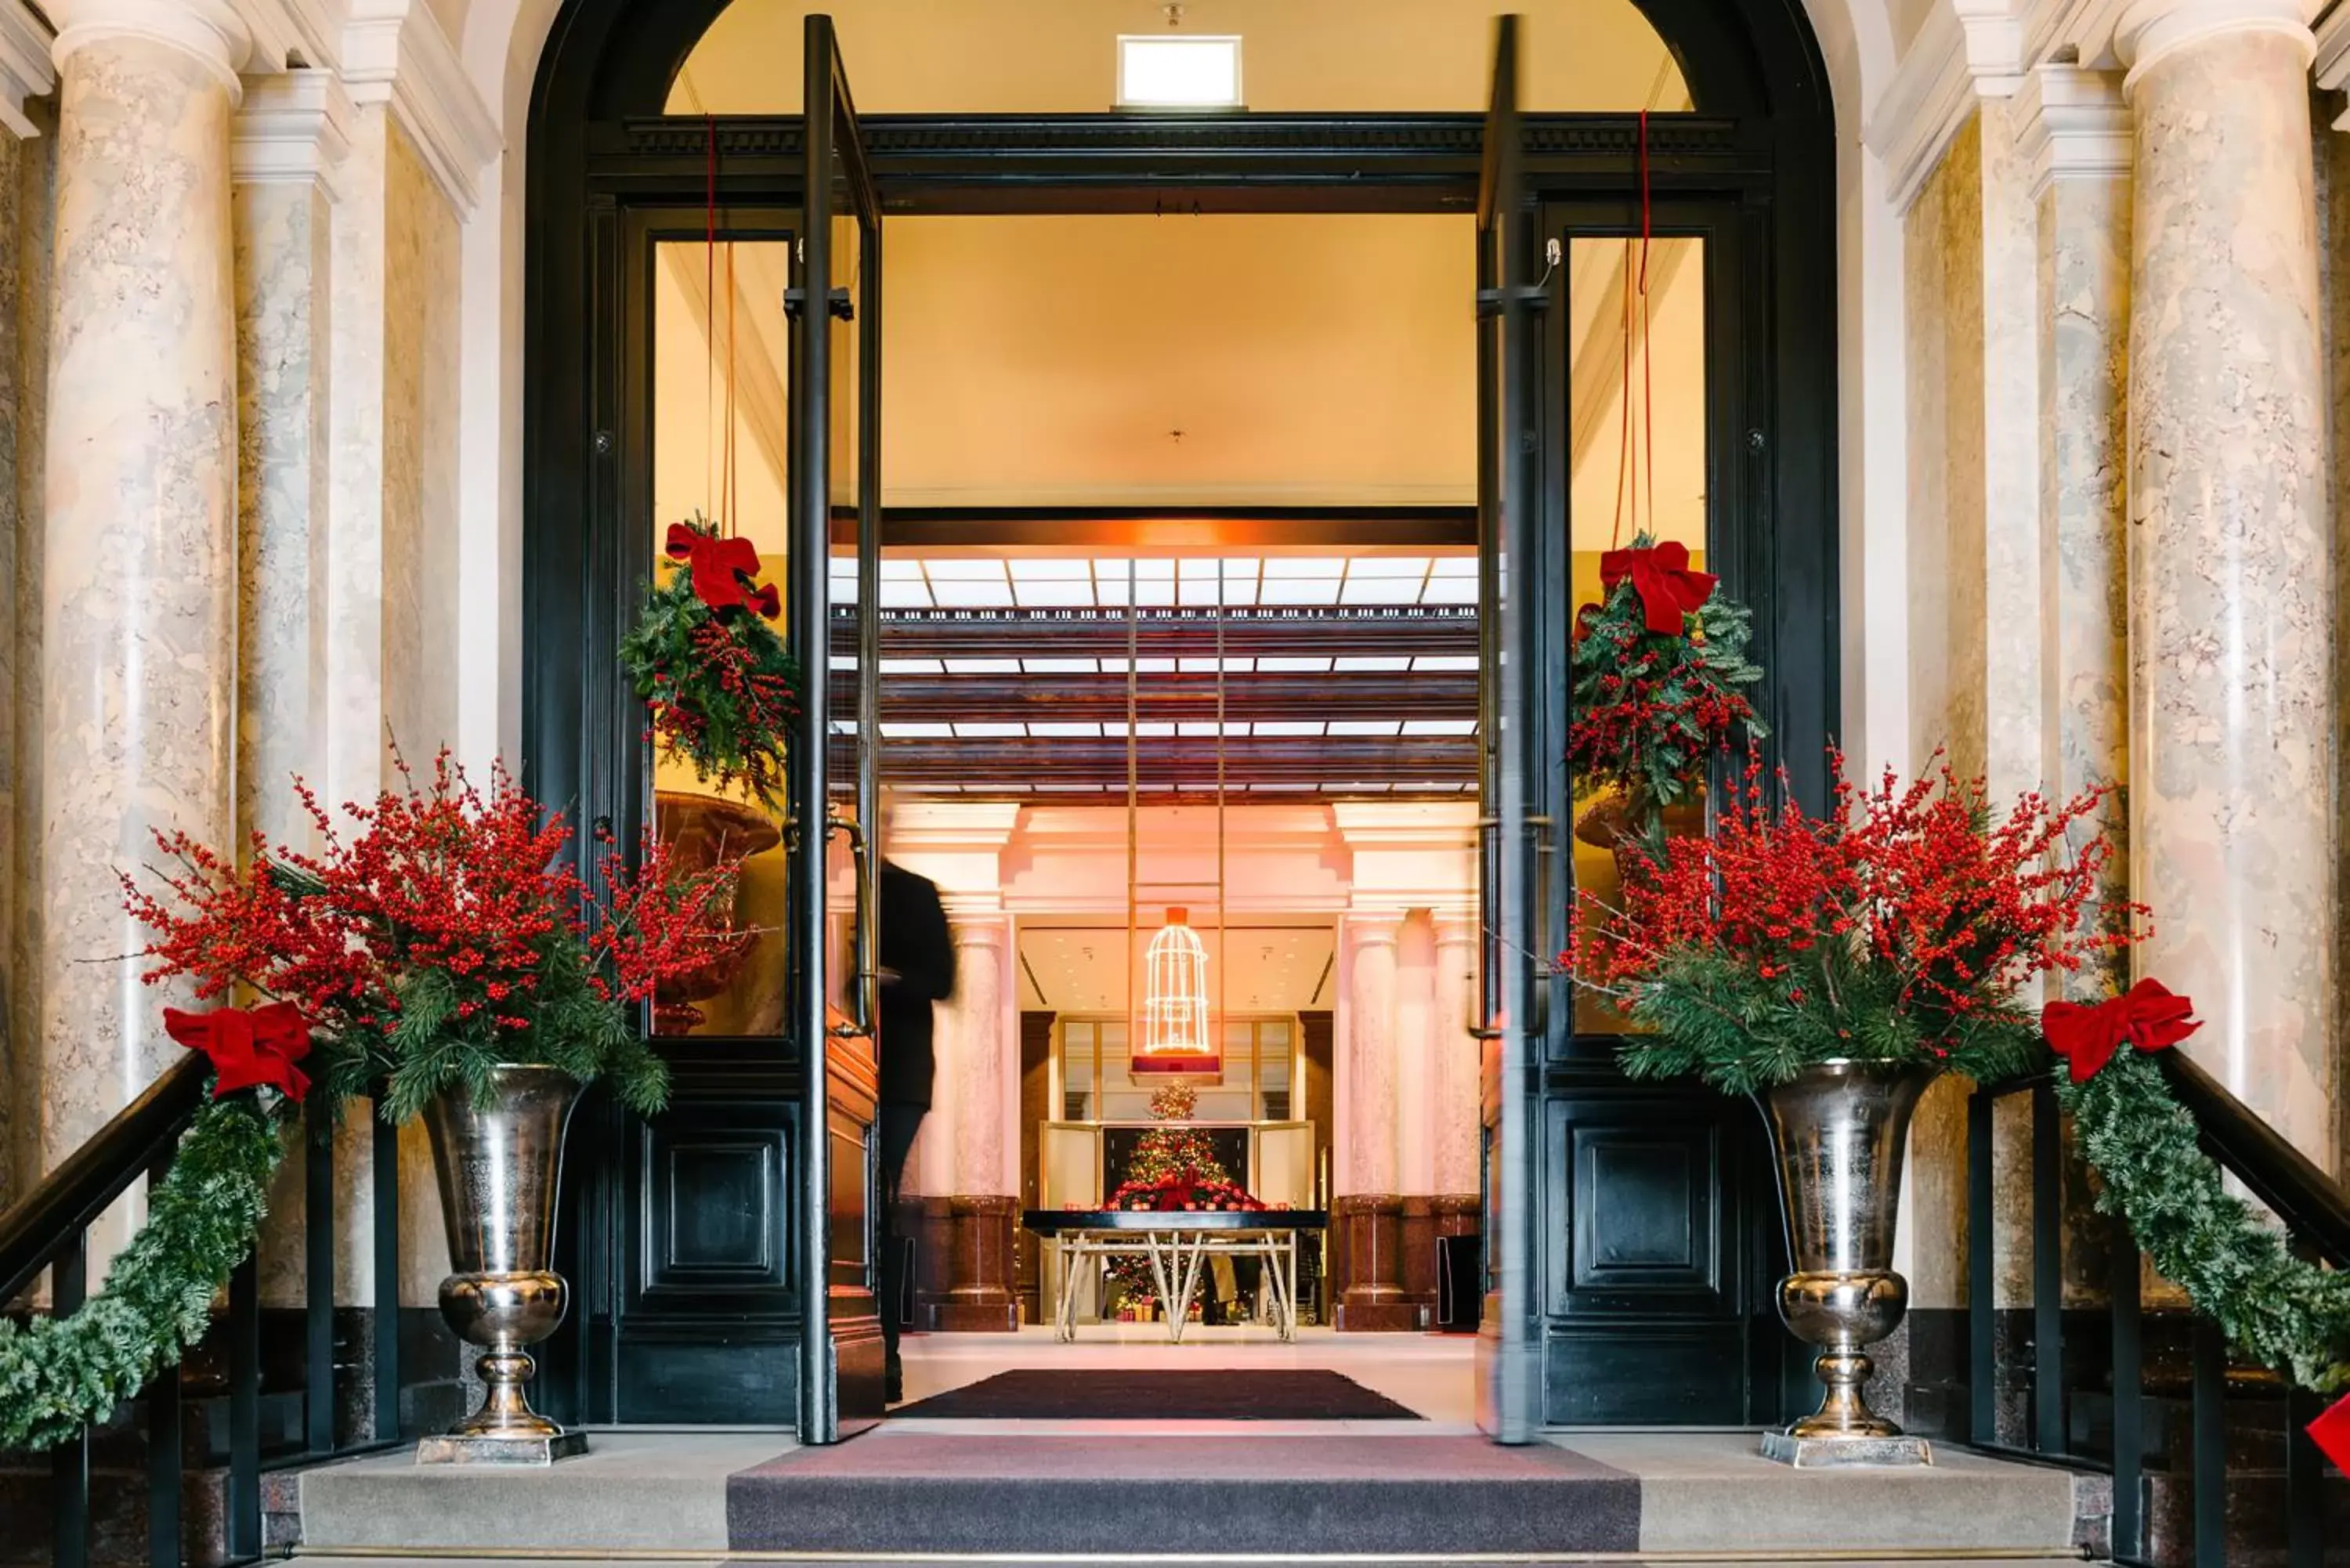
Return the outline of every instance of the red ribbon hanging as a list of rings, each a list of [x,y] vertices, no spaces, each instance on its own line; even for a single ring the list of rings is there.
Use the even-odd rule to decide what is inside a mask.
[[[1669,541],[1655,545],[1608,550],[1603,554],[1601,563],[1602,587],[1610,593],[1628,575],[1644,605],[1647,630],[1662,635],[1680,635],[1684,630],[1684,616],[1696,611],[1711,594],[1718,581],[1717,576],[1690,569],[1688,547],[1678,542]]]
[[[682,523],[670,524],[666,540],[666,554],[673,559],[688,563],[695,595],[713,611],[745,607],[772,620],[780,613],[780,601],[774,585],[755,582],[761,561],[755,545],[743,536],[720,538]]]
[[[304,1098],[310,1080],[295,1064],[310,1052],[309,1030],[296,1005],[280,1002],[251,1010],[229,1007],[194,1013],[167,1007],[163,1012],[164,1029],[172,1039],[211,1058],[216,1075],[214,1097],[263,1085],[276,1087],[296,1102]]]
[[[2043,1027],[2052,1049],[2067,1060],[2073,1083],[2085,1084],[2126,1043],[2140,1052],[2154,1052],[2173,1046],[2199,1029],[2201,1022],[2191,1017],[2192,1001],[2168,992],[2159,981],[2141,979],[2124,994],[2093,1005],[2057,1001],[2043,1007]]]
[[[2307,1428],[2310,1438],[2338,1470],[2350,1474],[2350,1397],[2346,1397],[2334,1404]]]

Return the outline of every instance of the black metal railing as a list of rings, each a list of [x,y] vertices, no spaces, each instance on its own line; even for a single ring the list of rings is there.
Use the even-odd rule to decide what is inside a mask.
[[[2006,1457],[2111,1474],[2110,1556],[2120,1564],[2216,1568],[2255,1559],[2297,1568],[2322,1568],[2327,1553],[2327,1461],[2304,1429],[2324,1406],[2318,1396],[2231,1368],[2228,1345],[2217,1324],[2183,1307],[2149,1311],[2143,1298],[2144,1257],[2122,1220],[2101,1220],[2109,1250],[2101,1307],[2069,1312],[2065,1306],[2066,1135],[2051,1075],[1977,1087],[1968,1108],[1967,1408],[1963,1436],[1970,1448]],[[2337,1269],[2350,1265],[2350,1194],[2180,1051],[2157,1056],[2176,1097],[2196,1116],[2205,1151],[2273,1214],[2298,1254]],[[1998,1300],[1996,1113],[2011,1096],[2029,1100],[2029,1305],[2003,1313]],[[2230,1405],[2250,1394],[2282,1406],[2282,1507],[2241,1506],[2231,1532],[2229,1499],[2249,1495],[2245,1464],[2231,1461]],[[2183,1354],[2184,1423],[2174,1418],[2180,1401],[2162,1378],[2149,1377],[2149,1324],[2168,1333]],[[2022,1407],[2002,1409],[2002,1360],[2029,1379]],[[2173,1521],[2183,1501],[2188,1529],[2158,1532],[2150,1507],[2159,1480]],[[2169,1414],[2156,1454],[2148,1450],[2157,1402]],[[2002,1346],[2002,1315],[2022,1345]]]
[[[397,1132],[371,1117],[373,1305],[370,1345],[372,1399],[351,1417],[338,1422],[335,1248],[339,1196],[328,1111],[318,1102],[292,1157],[303,1161],[305,1270],[300,1355],[265,1365],[258,1261],[249,1254],[226,1283],[225,1303],[201,1350],[225,1373],[212,1387],[191,1387],[182,1366],[164,1369],[130,1405],[50,1451],[54,1568],[89,1568],[95,1509],[101,1501],[136,1506],[136,1492],[104,1501],[93,1495],[93,1456],[103,1452],[108,1480],[132,1463],[144,1469],[146,1562],[159,1568],[196,1561],[224,1564],[257,1562],[265,1554],[263,1477],[266,1471],[389,1447],[400,1441]],[[16,1308],[47,1272],[49,1313],[69,1314],[88,1297],[89,1228],[143,1178],[151,1192],[168,1171],[181,1136],[203,1103],[209,1064],[192,1053],[172,1067],[0,1218],[0,1308]],[[218,1538],[187,1515],[192,1449],[196,1469],[213,1471],[221,1493]],[[299,1415],[274,1442],[262,1433],[265,1399],[274,1407],[299,1405]]]

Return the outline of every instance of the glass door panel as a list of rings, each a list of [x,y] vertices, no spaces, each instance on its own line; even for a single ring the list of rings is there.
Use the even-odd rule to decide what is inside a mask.
[[[873,767],[874,581],[878,574],[879,213],[830,18],[806,17],[803,184],[805,221],[786,302],[791,344],[788,631],[806,693],[788,771],[790,815],[798,846],[789,864],[788,930],[794,961],[787,1012],[801,1066],[801,1170],[794,1199],[802,1316],[798,1429],[804,1443],[833,1443],[879,1418],[884,1410],[883,1355],[876,1295],[874,1123],[879,1079],[872,1039],[874,846],[868,833],[879,791]],[[845,520],[859,587],[846,650],[835,648],[831,606],[833,544]],[[844,767],[834,767],[833,741],[848,739]],[[833,680],[844,662],[846,693]]]
[[[1539,1376],[1534,1284],[1536,1162],[1533,1110],[1544,1025],[1536,965],[1544,948],[1540,919],[1538,820],[1531,805],[1544,766],[1537,734],[1534,598],[1539,592],[1538,460],[1536,231],[1523,175],[1517,102],[1520,18],[1504,16],[1497,24],[1491,108],[1487,116],[1477,236],[1481,584],[1481,956],[1478,1032],[1483,1043],[1482,1081],[1486,1293],[1476,1368],[1476,1397],[1480,1425],[1502,1442],[1531,1442],[1536,1433]]]
[[[759,581],[782,584],[787,569],[785,505],[789,431],[785,323],[775,307],[789,282],[792,244],[787,237],[744,238],[706,232],[689,238],[655,237],[649,277],[652,317],[650,570],[664,582],[688,567],[670,548],[676,526],[704,523],[749,542],[757,554]],[[782,802],[746,781],[699,767],[688,751],[657,731],[651,755],[654,829],[688,869],[741,856],[743,870],[731,917],[736,927],[754,933],[747,950],[663,985],[652,1012],[651,1031],[660,1036],[775,1037],[783,1031],[788,957]]]
[[[1708,569],[1709,409],[1705,237],[1570,234],[1564,245],[1566,379],[1565,451],[1569,542],[1568,607],[1597,604],[1607,591],[1602,567],[1604,555],[1644,537],[1683,545],[1694,567]],[[1618,843],[1642,826],[1619,790],[1604,779],[1570,778],[1573,887],[1612,907],[1620,883]],[[1631,1025],[1592,992],[1575,993],[1573,1029],[1579,1033],[1618,1033]],[[1669,836],[1703,832],[1706,808],[1702,786],[1694,800],[1665,809],[1659,826]],[[1567,917],[1589,923],[1597,916],[1569,904]]]

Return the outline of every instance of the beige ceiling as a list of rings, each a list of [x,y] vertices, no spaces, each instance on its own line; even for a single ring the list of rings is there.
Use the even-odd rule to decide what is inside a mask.
[[[1181,7],[1182,32],[1242,36],[1243,99],[1256,111],[1466,111],[1482,109],[1487,97],[1493,16],[1505,8],[1526,16],[1523,100],[1532,111],[1627,111],[1688,108],[1687,90],[1659,38],[1627,0],[1188,0]],[[814,6],[784,0],[735,0],[702,36],[671,96],[671,113],[797,113],[803,17],[813,9],[834,16],[858,108],[865,113],[1068,113],[1108,110],[1116,99],[1116,36],[1167,30],[1166,5],[1145,0],[837,0]]]
[[[1160,219],[1133,216],[900,217],[889,220],[884,357],[884,501],[891,505],[1465,504],[1475,497],[1475,396],[1470,221],[1440,216],[1230,214]],[[711,268],[699,242],[669,245],[657,275],[655,518],[717,509],[725,446],[726,277],[716,267],[717,321],[709,322]],[[1654,410],[1655,519],[1668,537],[1700,538],[1703,493],[1702,269],[1695,241],[1660,242],[1651,250],[1648,366],[1634,356],[1635,416]],[[1569,310],[1577,345],[1569,422],[1579,548],[1605,547],[1621,466],[1624,252],[1619,243],[1576,241],[1567,256]],[[782,245],[743,244],[734,256],[734,489],[742,528],[768,550],[782,542]]]
[[[1291,1012],[1332,1005],[1330,970],[1336,938],[1331,926],[1312,924],[1237,925],[1221,935],[1212,918],[1195,911],[1190,922],[1199,930],[1209,956],[1209,994],[1217,1010],[1232,1012]],[[1023,967],[1020,984],[1023,1006],[1068,1012],[1122,1012],[1128,1007],[1128,962],[1157,930],[1155,909],[1129,942],[1126,928],[1039,918],[1022,921],[1018,943]]]
[[[1202,216],[904,216],[889,219],[884,358],[883,500],[891,506],[1464,504],[1474,499],[1476,462],[1471,223],[1463,216],[1212,214]],[[726,266],[692,241],[668,245],[657,275],[655,523],[717,507],[726,488],[725,361],[733,361],[733,489],[737,524],[767,551],[781,547],[784,433],[781,244],[734,245],[731,349]],[[1124,0],[851,0],[833,6],[864,108],[899,111],[1101,109],[1107,99],[1116,33],[1163,26],[1158,6]],[[1188,31],[1239,30],[1247,41],[1247,96],[1255,109],[1469,109],[1482,96],[1488,11],[1444,0],[1206,0],[1185,10]],[[1703,519],[1702,285],[1695,242],[1664,241],[1649,255],[1648,358],[1633,357],[1635,417],[1653,411],[1654,520],[1662,535],[1700,542]],[[1575,241],[1565,261],[1575,366],[1567,421],[1578,549],[1607,545],[1622,469],[1624,254],[1619,242]],[[1534,5],[1529,90],[1537,109],[1679,107],[1686,99],[1661,46],[1627,0]],[[780,112],[795,109],[802,5],[741,0],[707,34],[680,80],[674,108]]]

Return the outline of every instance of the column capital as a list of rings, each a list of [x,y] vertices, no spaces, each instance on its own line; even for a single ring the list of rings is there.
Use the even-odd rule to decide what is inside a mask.
[[[470,217],[477,201],[480,175],[502,152],[504,145],[497,117],[467,77],[456,47],[422,0],[350,0],[341,36],[342,70],[355,104],[385,104],[420,152],[430,174],[461,220]]]
[[[321,69],[304,69],[253,78],[246,83],[244,102],[232,121],[231,163],[233,178],[239,183],[317,183],[331,196],[336,194],[335,172],[348,151],[353,106],[334,72]]]
[[[942,900],[946,905],[951,939],[957,947],[1001,949],[1009,943],[1011,922],[1009,915],[991,911],[959,911],[951,900]]]
[[[1394,947],[1399,941],[1402,916],[1399,911],[1371,910],[1349,912],[1342,916],[1342,935],[1347,942],[1357,949],[1380,946]]]
[[[39,135],[39,127],[24,113],[26,100],[46,97],[57,88],[50,31],[40,16],[21,0],[0,0],[0,125],[22,139]]]
[[[1474,912],[1458,912],[1439,910],[1431,912],[1435,941],[1439,947],[1472,945],[1477,940],[1479,921]]]
[[[50,57],[60,70],[82,48],[111,40],[134,39],[164,44],[199,61],[221,82],[234,104],[243,92],[239,72],[252,55],[253,35],[236,8],[226,0],[52,0],[47,9],[57,26]]]
[[[2119,75],[2062,65],[2043,65],[2028,73],[2014,100],[2018,119],[2016,148],[2031,167],[2030,195],[2034,202],[2055,182],[2078,180],[2108,181],[2127,176],[2134,160],[2134,129]]]
[[[2127,0],[2114,22],[2113,44],[2116,54],[2127,69],[2125,90],[2131,88],[2156,63],[2180,48],[2209,39],[2241,34],[2271,33],[2294,40],[2306,65],[2316,48],[2310,26],[2317,10],[2315,0]]]

